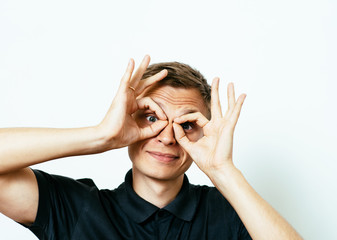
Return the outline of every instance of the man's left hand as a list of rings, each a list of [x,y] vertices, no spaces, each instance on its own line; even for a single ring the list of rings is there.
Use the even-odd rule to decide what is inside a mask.
[[[173,125],[176,139],[180,145],[184,148],[198,166],[207,176],[211,178],[213,172],[227,167],[228,165],[233,166],[232,156],[233,148],[233,140],[234,130],[238,120],[244,100],[246,96],[245,94],[240,95],[236,101],[235,97],[234,84],[229,82],[227,90],[228,100],[228,108],[224,116],[223,116],[220,103],[218,90],[219,86],[219,79],[215,78],[212,83],[211,102],[211,119],[209,120],[202,114],[199,112],[187,114],[175,119]],[[185,122],[194,122],[203,129],[204,136],[195,142],[189,140],[180,124]]]

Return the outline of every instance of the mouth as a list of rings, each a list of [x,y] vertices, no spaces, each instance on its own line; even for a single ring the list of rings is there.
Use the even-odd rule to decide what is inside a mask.
[[[158,152],[151,151],[147,151],[147,153],[148,153],[154,158],[162,162],[168,163],[176,160],[180,157],[179,156],[171,154]]]

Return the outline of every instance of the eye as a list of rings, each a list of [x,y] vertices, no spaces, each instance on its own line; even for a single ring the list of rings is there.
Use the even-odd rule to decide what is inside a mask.
[[[184,122],[186,123],[182,123],[181,126],[185,131],[192,130],[193,126],[193,123],[189,122]]]
[[[152,115],[148,115],[150,116],[146,116],[146,120],[150,122],[155,122],[159,119],[158,118]]]

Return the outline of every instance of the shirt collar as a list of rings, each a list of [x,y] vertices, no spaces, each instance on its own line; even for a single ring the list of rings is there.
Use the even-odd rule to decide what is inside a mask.
[[[118,187],[117,192],[117,198],[120,205],[123,210],[128,216],[131,219],[138,223],[142,223],[154,214],[159,208],[137,195],[133,189],[132,184],[132,170],[129,170],[125,177],[125,182]],[[164,209],[179,218],[186,221],[191,221],[196,211],[197,207],[198,200],[197,193],[193,185],[190,184],[186,175],[184,175],[183,185],[177,196],[173,201],[163,208]]]

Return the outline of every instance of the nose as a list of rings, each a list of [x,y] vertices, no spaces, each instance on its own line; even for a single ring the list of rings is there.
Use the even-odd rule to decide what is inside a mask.
[[[174,134],[173,126],[172,122],[168,124],[157,136],[158,141],[164,144],[165,145],[172,145],[176,143],[176,140]]]

